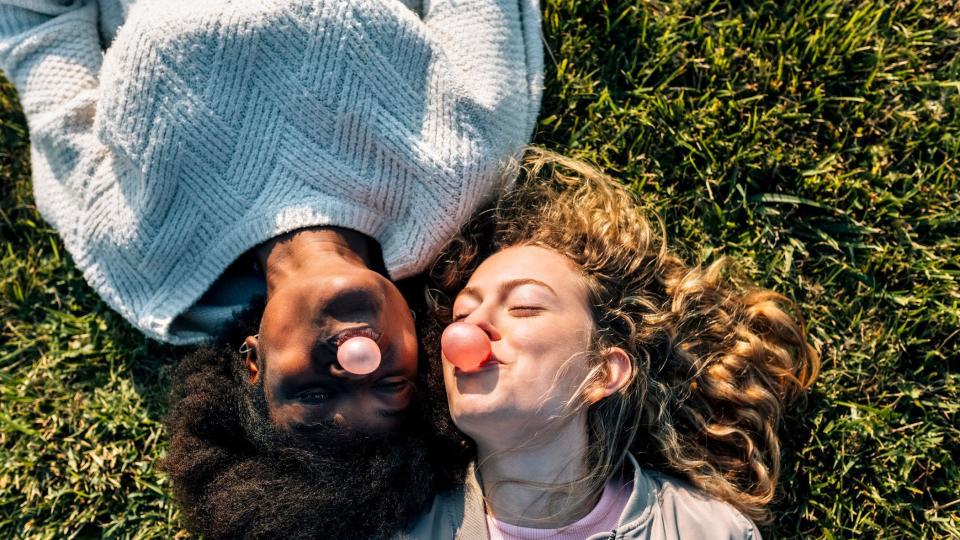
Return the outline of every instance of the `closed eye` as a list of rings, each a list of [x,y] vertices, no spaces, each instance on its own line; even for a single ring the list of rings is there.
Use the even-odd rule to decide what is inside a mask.
[[[524,317],[535,316],[539,314],[545,310],[545,308],[538,306],[514,306],[509,308],[509,312],[513,315],[519,317]]]
[[[399,392],[405,389],[408,385],[408,381],[405,379],[387,379],[376,384],[375,386],[378,390],[388,392]]]
[[[320,390],[311,391],[303,392],[297,395],[297,399],[309,403],[322,403],[332,399],[332,393],[328,391]]]

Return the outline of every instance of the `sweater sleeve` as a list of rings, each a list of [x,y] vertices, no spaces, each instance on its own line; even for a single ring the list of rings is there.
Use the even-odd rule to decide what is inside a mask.
[[[31,124],[48,122],[94,100],[102,58],[97,21],[97,6],[95,2],[81,1],[66,2],[55,0],[0,0],[0,65],[19,90],[21,102]]]
[[[0,0],[0,66],[17,89],[28,124],[31,142],[31,162],[34,198],[38,210],[45,220],[57,230],[67,249],[89,283],[108,304],[129,320],[135,320],[133,314],[117,289],[106,282],[98,266],[103,262],[90,255],[96,242],[115,242],[115,237],[88,230],[91,222],[107,228],[113,222],[102,218],[104,213],[86,212],[87,208],[105,192],[117,188],[108,172],[114,165],[109,150],[100,141],[96,133],[103,58],[101,2],[94,0]],[[116,29],[123,21],[118,17],[108,17],[107,23]],[[104,0],[119,4],[118,0]]]
[[[224,0],[0,0],[0,65],[18,89],[30,129],[34,193],[38,210],[58,232],[89,285],[115,310],[148,335],[166,341],[195,342],[207,333],[184,330],[175,323],[243,252],[277,234],[303,227],[335,224],[365,233],[380,242],[387,269],[398,279],[422,271],[460,224],[500,186],[499,165],[522,148],[533,126],[539,102],[542,56],[536,0],[423,0],[418,19],[398,1]]]
[[[37,206],[45,218],[58,228],[69,246],[75,224],[56,222],[59,214],[51,205],[70,204],[69,198],[77,195],[82,167],[92,166],[90,149],[96,146],[93,128],[98,92],[98,78],[102,57],[97,20],[98,4],[91,0],[0,0],[0,66],[17,88],[30,130]]]
[[[523,137],[516,141],[503,141],[510,147],[521,146],[526,143],[539,112],[543,83],[543,54],[539,0],[423,0],[423,19],[465,89],[477,103],[486,108],[490,119],[502,124],[493,128],[498,132],[515,134],[522,133]],[[517,115],[515,111],[525,111],[526,115]]]

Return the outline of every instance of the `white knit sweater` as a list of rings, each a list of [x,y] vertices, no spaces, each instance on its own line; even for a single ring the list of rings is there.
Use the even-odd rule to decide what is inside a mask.
[[[35,200],[41,213],[59,232],[86,280],[112,307],[149,336],[176,344],[205,340],[259,289],[252,281],[221,276],[240,255],[277,234],[308,226],[337,225],[362,232],[379,241],[390,277],[403,278],[423,270],[476,207],[502,187],[501,167],[528,141],[538,110],[542,84],[542,52],[538,0],[452,0],[423,2],[417,13],[395,0],[0,0],[0,65],[18,88],[30,129]],[[216,283],[219,293],[203,295]]]

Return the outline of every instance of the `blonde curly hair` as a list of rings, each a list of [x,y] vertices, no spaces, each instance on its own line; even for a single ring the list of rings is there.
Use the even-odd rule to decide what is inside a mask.
[[[591,361],[601,367],[600,351],[616,346],[627,352],[633,362],[633,379],[617,393],[588,407],[589,474],[579,485],[590,494],[622,468],[629,452],[643,464],[681,477],[712,496],[728,502],[758,523],[771,520],[767,506],[773,498],[780,469],[779,424],[785,407],[811,385],[819,370],[819,355],[807,342],[806,331],[793,302],[776,292],[750,286],[730,276],[731,260],[721,259],[704,268],[688,266],[668,248],[662,226],[653,228],[627,187],[584,163],[539,148],[528,149],[517,184],[491,209],[478,215],[450,244],[431,271],[429,300],[434,331],[450,322],[452,301],[484,258],[509,246],[533,245],[552,249],[572,259],[586,280],[594,325]]]

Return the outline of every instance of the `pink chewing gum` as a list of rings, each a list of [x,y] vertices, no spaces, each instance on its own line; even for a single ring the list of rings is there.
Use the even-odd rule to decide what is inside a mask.
[[[464,371],[473,371],[479,368],[491,355],[491,346],[488,337],[484,331],[475,325],[463,322],[455,322],[448,326],[444,331],[441,338],[441,348],[445,358],[458,368]]]
[[[339,346],[337,350],[337,360],[343,369],[352,374],[357,375],[366,375],[375,371],[379,366],[381,362],[381,352],[376,342],[367,337],[359,336],[348,339]]]

